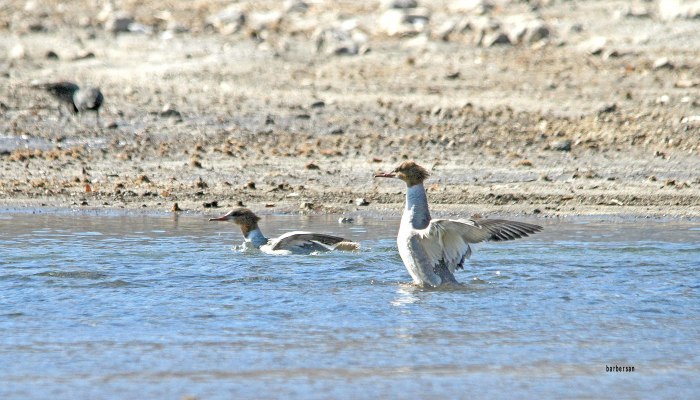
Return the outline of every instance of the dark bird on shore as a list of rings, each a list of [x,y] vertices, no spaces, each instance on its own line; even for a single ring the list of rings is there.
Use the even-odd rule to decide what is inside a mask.
[[[98,126],[100,123],[99,114],[99,110],[105,98],[99,88],[91,86],[87,86],[82,88],[73,82],[61,81],[62,82],[44,83],[33,84],[32,87],[47,91],[62,104],[66,106],[71,113],[78,114],[89,111],[95,111],[96,119]]]

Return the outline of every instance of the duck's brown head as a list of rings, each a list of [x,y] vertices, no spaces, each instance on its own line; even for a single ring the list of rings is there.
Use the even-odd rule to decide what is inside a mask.
[[[410,187],[422,183],[429,175],[428,171],[424,168],[413,161],[405,161],[392,171],[375,174],[375,177],[392,178],[397,178],[403,180]]]
[[[242,232],[247,238],[247,234],[251,231],[258,228],[257,223],[260,219],[258,216],[249,209],[245,208],[237,208],[230,211],[224,215],[220,217],[214,218],[210,218],[209,221],[227,221],[231,220],[236,224],[240,226]]]

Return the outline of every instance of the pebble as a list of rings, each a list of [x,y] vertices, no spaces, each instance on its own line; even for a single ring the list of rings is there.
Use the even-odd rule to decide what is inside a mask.
[[[405,9],[414,8],[418,7],[418,2],[415,0],[381,0],[381,7],[384,9]]]
[[[379,17],[378,24],[380,30],[390,36],[410,36],[422,32],[426,29],[430,19],[430,14],[427,9],[419,8],[414,8],[410,9],[390,9],[386,11]]]
[[[312,162],[310,162],[306,164],[305,167],[307,170],[320,170],[320,167],[316,164]]]
[[[654,61],[653,65],[653,69],[657,70],[660,69],[672,69],[675,67],[674,66],[670,60],[666,57],[662,57]]]
[[[181,113],[177,110],[175,108],[172,104],[168,103],[164,105],[159,114],[162,117],[181,117]]]
[[[106,31],[113,33],[130,32],[130,26],[135,23],[134,17],[124,12],[116,12],[111,15],[106,19],[104,27]]]
[[[663,20],[686,19],[692,19],[700,16],[700,1],[696,0],[658,0],[658,15]]]
[[[238,4],[233,4],[217,13],[208,17],[206,20],[207,24],[214,27],[219,33],[227,35],[239,32],[246,20],[246,16]]]
[[[338,219],[338,223],[343,224],[350,224],[354,222],[354,218],[350,217],[347,217],[343,216]]]
[[[46,51],[45,58],[50,59],[58,60],[59,58],[58,54],[52,50]]]
[[[571,151],[572,145],[572,141],[569,139],[564,139],[562,140],[558,140],[551,142],[550,147],[554,150],[560,151],[567,152]]]
[[[607,38],[601,36],[593,37],[579,44],[579,49],[584,52],[593,55],[597,55],[602,53],[607,43]]]
[[[515,45],[520,44],[531,44],[547,38],[550,36],[550,30],[543,20],[520,16],[514,16],[504,22],[506,29],[506,33],[511,44]]]
[[[204,202],[203,205],[204,208],[219,208],[218,201],[212,201],[210,202]]]
[[[489,0],[455,0],[449,3],[448,8],[451,11],[457,13],[484,14],[490,11],[494,8],[493,2]]]
[[[12,60],[16,60],[23,59],[26,57],[26,52],[24,46],[20,43],[16,43],[10,50],[8,54],[8,58]]]
[[[356,198],[354,201],[356,206],[367,206],[371,203],[369,201],[364,198]]]

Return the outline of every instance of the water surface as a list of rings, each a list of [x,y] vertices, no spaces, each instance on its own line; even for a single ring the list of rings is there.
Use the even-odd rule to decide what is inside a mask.
[[[210,223],[202,216],[100,214],[61,212],[0,212],[0,397],[29,399],[174,398],[193,396],[203,399],[256,398],[399,398],[548,397],[697,398],[700,394],[700,226],[694,222],[568,220],[544,223],[546,231],[525,240],[480,245],[465,270],[456,274],[464,289],[422,290],[412,286],[395,248],[396,219],[358,219],[355,224],[337,224],[337,217],[265,216],[260,226],[271,237],[293,228],[339,234],[362,241],[361,252],[282,257],[234,251],[242,237],[231,223]],[[634,366],[634,373],[606,373],[606,366]]]

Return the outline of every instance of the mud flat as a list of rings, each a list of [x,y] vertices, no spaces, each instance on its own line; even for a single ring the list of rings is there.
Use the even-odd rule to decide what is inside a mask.
[[[85,2],[7,1],[0,12],[0,206],[170,210],[174,203],[193,212],[217,212],[211,208],[243,205],[272,212],[399,212],[404,188],[398,183],[374,182],[374,171],[389,169],[409,158],[430,168],[429,195],[436,210],[447,213],[518,213],[548,216],[604,214],[647,216],[700,217],[700,40],[700,20],[692,18],[692,8],[674,13],[650,2],[502,1],[289,2],[263,1],[230,3],[223,1],[177,2],[168,9],[159,2],[115,1],[113,6]],[[101,127],[96,126],[92,114],[71,119],[60,115],[56,101],[29,86],[34,81],[68,80],[99,85],[105,95]]]

